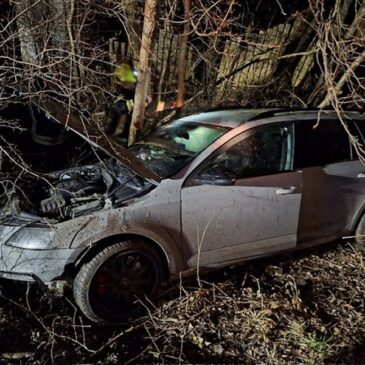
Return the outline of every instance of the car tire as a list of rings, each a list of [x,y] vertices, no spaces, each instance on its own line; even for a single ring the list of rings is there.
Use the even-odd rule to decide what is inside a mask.
[[[163,274],[161,257],[151,245],[141,241],[122,241],[114,244],[103,249],[90,260],[82,265],[73,282],[73,292],[75,301],[85,316],[92,321],[100,324],[117,323],[124,322],[143,308],[142,303],[148,298],[153,296],[161,285]]]

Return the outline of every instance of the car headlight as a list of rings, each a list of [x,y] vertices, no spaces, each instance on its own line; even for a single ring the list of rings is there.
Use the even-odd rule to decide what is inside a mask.
[[[48,228],[24,227],[26,228],[21,229],[14,234],[6,243],[6,245],[19,248],[30,249],[35,249],[33,250],[42,249],[47,249],[54,248],[52,244],[55,233],[56,232]]]

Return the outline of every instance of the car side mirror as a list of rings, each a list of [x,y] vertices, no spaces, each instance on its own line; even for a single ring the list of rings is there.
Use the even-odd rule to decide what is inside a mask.
[[[223,166],[218,165],[214,165],[207,168],[203,170],[195,177],[191,181],[191,185],[210,185],[227,186],[234,185],[236,179],[234,175],[230,170]]]

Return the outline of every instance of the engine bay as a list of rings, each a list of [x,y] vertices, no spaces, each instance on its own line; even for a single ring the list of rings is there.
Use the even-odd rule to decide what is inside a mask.
[[[107,209],[124,205],[128,200],[144,194],[154,187],[152,183],[136,175],[128,169],[113,159],[90,165],[72,168],[31,178],[20,179],[14,187],[11,195],[3,197],[1,211],[2,215],[24,212],[46,218],[62,221],[70,219],[102,209]]]

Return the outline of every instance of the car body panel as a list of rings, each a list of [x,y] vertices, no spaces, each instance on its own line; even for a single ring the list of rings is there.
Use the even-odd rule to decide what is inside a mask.
[[[176,272],[184,269],[183,257],[181,251],[180,210],[179,182],[168,180],[164,180],[157,188],[146,195],[131,202],[126,206],[116,209],[112,209],[106,212],[100,212],[90,216],[80,217],[74,223],[74,228],[70,229],[68,222],[65,222],[64,230],[75,232],[77,227],[83,227],[72,239],[71,244],[72,247],[90,247],[102,240],[119,236],[126,236],[130,235],[144,237],[156,242],[165,253],[170,272]],[[83,228],[86,225],[87,229]]]
[[[303,168],[303,176],[304,184],[303,195],[298,232],[298,239],[300,243],[316,240],[320,238],[327,237],[335,235],[338,236],[350,234],[353,228],[352,223],[352,217],[357,216],[362,209],[365,199],[365,175],[360,175],[365,172],[365,167],[359,160],[336,163],[321,167]]]
[[[293,172],[267,176],[237,180],[234,186],[211,186],[207,185],[195,186],[187,186],[182,189],[182,230],[187,243],[195,255],[188,263],[193,266],[199,259],[202,264],[216,263],[258,255],[262,253],[272,253],[288,249],[295,248],[301,195],[302,176],[300,172]],[[278,194],[279,189],[296,186],[296,191],[290,194]]]

